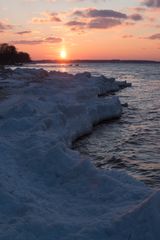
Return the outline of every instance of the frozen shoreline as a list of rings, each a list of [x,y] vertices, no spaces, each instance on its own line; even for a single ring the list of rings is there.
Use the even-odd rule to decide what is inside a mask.
[[[104,95],[109,92],[116,91],[126,83],[118,83],[113,79],[108,79],[103,76],[99,77],[93,77],[88,73],[72,75],[65,73],[53,72],[49,73],[43,70],[27,69],[18,69],[9,73],[3,80],[0,76],[0,86],[8,90],[9,98],[0,102],[0,177],[1,181],[0,202],[0,239],[31,239],[81,240],[114,239],[155,240],[160,238],[159,224],[160,220],[160,211],[158,207],[160,199],[160,194],[148,188],[122,172],[97,170],[88,159],[83,159],[79,153],[70,149],[72,142],[80,136],[92,131],[93,125],[106,119],[120,117],[122,108],[118,97],[98,98],[98,95]]]

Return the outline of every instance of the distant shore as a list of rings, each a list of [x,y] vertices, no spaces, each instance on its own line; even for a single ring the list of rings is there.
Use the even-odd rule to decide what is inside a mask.
[[[121,60],[117,59],[105,60],[100,60],[102,59],[98,60],[89,59],[83,60],[79,59],[75,60],[49,60],[43,59],[45,60],[34,60],[30,63],[34,64],[35,62],[35,64],[40,63],[71,63],[69,64],[75,63],[73,64],[78,63],[117,63],[115,64],[120,63],[129,63],[142,64],[146,63],[145,64],[149,63],[148,64],[156,63],[154,64],[160,64],[160,61],[148,60]]]

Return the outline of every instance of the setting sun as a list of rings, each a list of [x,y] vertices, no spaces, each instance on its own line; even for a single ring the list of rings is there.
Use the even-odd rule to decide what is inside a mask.
[[[60,58],[62,59],[66,59],[67,57],[67,53],[65,49],[64,49],[60,51]]]

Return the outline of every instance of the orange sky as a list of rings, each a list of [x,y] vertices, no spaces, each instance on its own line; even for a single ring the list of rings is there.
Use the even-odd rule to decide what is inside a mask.
[[[12,6],[9,0],[1,0],[0,5],[1,14],[0,19],[0,43],[6,42],[15,45],[19,51],[28,51],[33,59],[55,59],[60,58],[60,53],[62,49],[66,49],[68,59],[143,59],[160,60],[160,0],[118,0],[107,1],[103,0],[92,1],[68,0],[13,0]]]

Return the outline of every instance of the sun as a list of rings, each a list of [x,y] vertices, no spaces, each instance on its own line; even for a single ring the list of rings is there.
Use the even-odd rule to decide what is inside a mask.
[[[65,49],[62,49],[60,52],[60,58],[62,59],[66,59],[67,57],[67,53]]]

